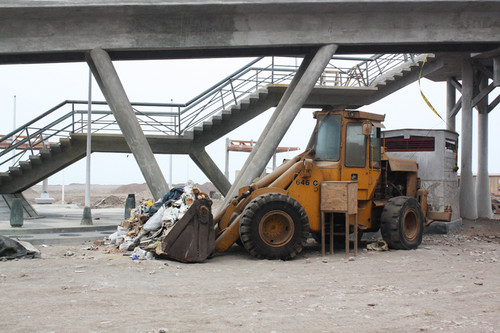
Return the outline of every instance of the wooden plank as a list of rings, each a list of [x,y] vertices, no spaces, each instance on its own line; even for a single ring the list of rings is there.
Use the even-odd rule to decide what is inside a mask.
[[[357,214],[357,182],[342,182],[321,182],[321,197],[320,210],[325,211],[346,212],[349,214]]]
[[[358,210],[358,199],[357,201],[358,186],[357,182],[348,182],[347,186],[347,190],[348,194],[347,195],[348,199],[347,206],[347,214],[357,214]]]

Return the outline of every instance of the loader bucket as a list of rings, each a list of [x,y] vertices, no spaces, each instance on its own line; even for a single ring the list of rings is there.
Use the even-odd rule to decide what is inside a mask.
[[[211,213],[211,201],[206,199],[196,200],[185,214],[172,228],[162,241],[161,245],[163,253],[162,255],[175,260],[183,262],[202,262],[214,253],[215,245],[215,234],[214,230],[213,217]]]

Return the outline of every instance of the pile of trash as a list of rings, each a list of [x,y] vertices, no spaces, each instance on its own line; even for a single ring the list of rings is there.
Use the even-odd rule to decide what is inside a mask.
[[[107,197],[97,201],[93,204],[91,208],[100,208],[115,207],[119,207],[124,205],[125,204],[125,200],[113,195]]]
[[[132,251],[131,256],[133,260],[154,259],[155,254],[159,256],[163,254],[161,243],[171,230],[176,223],[180,220],[189,209],[196,199],[208,199],[208,195],[200,191],[198,188],[189,186],[179,186],[172,189],[159,200],[154,203],[150,200],[143,202],[130,212],[130,218],[125,220],[117,227],[117,231],[109,236],[110,243],[123,251]]]
[[[0,235],[0,261],[4,261],[13,259],[24,258],[30,259],[33,258],[41,258],[41,254],[39,250],[34,247],[31,243],[23,241],[17,240],[4,236]]]
[[[492,195],[491,200],[491,202],[493,214],[500,214],[500,198]]]

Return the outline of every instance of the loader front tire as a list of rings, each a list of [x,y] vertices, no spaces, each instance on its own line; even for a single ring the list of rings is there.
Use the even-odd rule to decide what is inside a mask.
[[[391,198],[385,206],[381,216],[381,233],[383,238],[388,244],[391,249],[401,249],[406,250],[415,249],[421,244],[422,240],[424,225],[424,217],[420,205],[417,200],[411,197],[402,196]]]
[[[307,215],[304,209],[296,200],[289,196],[278,193],[269,193],[258,196],[249,203],[242,214],[239,227],[240,239],[247,251],[253,256],[260,259],[275,259],[286,260],[291,259],[301,252],[307,240],[309,233],[309,224]]]

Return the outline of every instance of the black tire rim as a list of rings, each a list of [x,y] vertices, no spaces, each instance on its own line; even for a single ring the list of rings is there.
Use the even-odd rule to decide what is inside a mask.
[[[265,214],[262,218],[259,224],[259,233],[260,237],[265,244],[272,247],[279,247],[284,245],[288,243],[292,238],[294,234],[294,224],[293,220],[290,215],[283,211],[279,210],[274,210]]]

